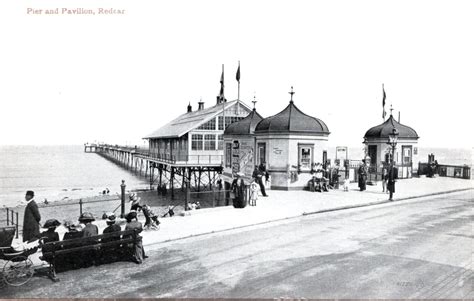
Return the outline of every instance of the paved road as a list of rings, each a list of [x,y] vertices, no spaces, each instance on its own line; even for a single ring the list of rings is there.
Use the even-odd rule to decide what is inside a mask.
[[[150,258],[142,265],[127,263],[117,263],[58,274],[62,282],[54,283],[45,278],[35,277],[28,286],[0,289],[0,297],[195,297],[212,298],[216,297],[253,298],[435,298],[473,298],[474,279],[472,261],[474,236],[473,225],[473,209],[474,197],[471,191],[462,193],[394,203],[390,204],[302,217],[275,224],[216,234],[148,247]]]

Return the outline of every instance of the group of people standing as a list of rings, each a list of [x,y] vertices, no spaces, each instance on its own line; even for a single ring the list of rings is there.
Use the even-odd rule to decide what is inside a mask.
[[[265,189],[264,178],[266,183],[269,178],[269,174],[266,169],[264,161],[260,165],[256,165],[252,175],[252,182],[250,183],[250,187],[249,206],[256,206],[258,197],[259,189],[263,197],[269,197]],[[245,182],[243,178],[245,175],[241,172],[235,173],[235,178],[232,183],[231,188],[234,207],[239,208],[245,207],[245,200],[246,186]]]
[[[382,192],[386,193],[395,192],[395,181],[398,177],[398,168],[395,166],[391,167],[388,163],[383,163],[381,169]],[[361,191],[365,191],[367,183],[369,173],[369,169],[368,162],[363,158],[362,163],[359,167],[358,172],[358,186]]]

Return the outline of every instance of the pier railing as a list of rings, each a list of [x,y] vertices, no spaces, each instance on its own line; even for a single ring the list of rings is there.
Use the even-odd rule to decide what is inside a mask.
[[[471,179],[472,175],[472,167],[467,165],[448,165],[440,164],[436,167],[432,166],[428,163],[424,163],[420,162],[418,166],[418,175],[430,175],[430,168],[434,168],[433,173],[437,174],[441,177],[448,177],[466,179]]]

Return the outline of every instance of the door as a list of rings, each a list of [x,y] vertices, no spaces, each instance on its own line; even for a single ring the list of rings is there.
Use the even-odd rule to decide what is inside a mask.
[[[368,154],[370,158],[370,165],[372,166],[376,166],[377,162],[377,145],[369,145],[368,148]]]
[[[262,163],[266,163],[266,144],[264,143],[258,143],[257,146],[257,165],[259,165]]]

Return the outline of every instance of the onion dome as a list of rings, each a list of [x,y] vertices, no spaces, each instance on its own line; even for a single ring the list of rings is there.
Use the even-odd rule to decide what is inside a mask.
[[[253,134],[257,125],[263,118],[261,115],[256,112],[255,107],[250,114],[248,116],[241,120],[233,123],[229,125],[226,129],[224,133],[224,135],[249,135]]]
[[[394,128],[398,130],[399,135],[398,136],[399,138],[408,139],[418,139],[419,137],[416,131],[410,127],[402,124],[396,121],[393,117],[393,115],[389,115],[391,116],[383,123],[374,127],[370,128],[365,134],[364,138],[368,139],[372,139],[389,138],[389,134],[391,134]]]
[[[290,103],[283,111],[273,116],[263,119],[257,126],[254,133],[297,133],[323,135],[329,135],[330,133],[326,124],[321,120],[304,113],[296,107],[292,99],[294,93],[292,89]]]

